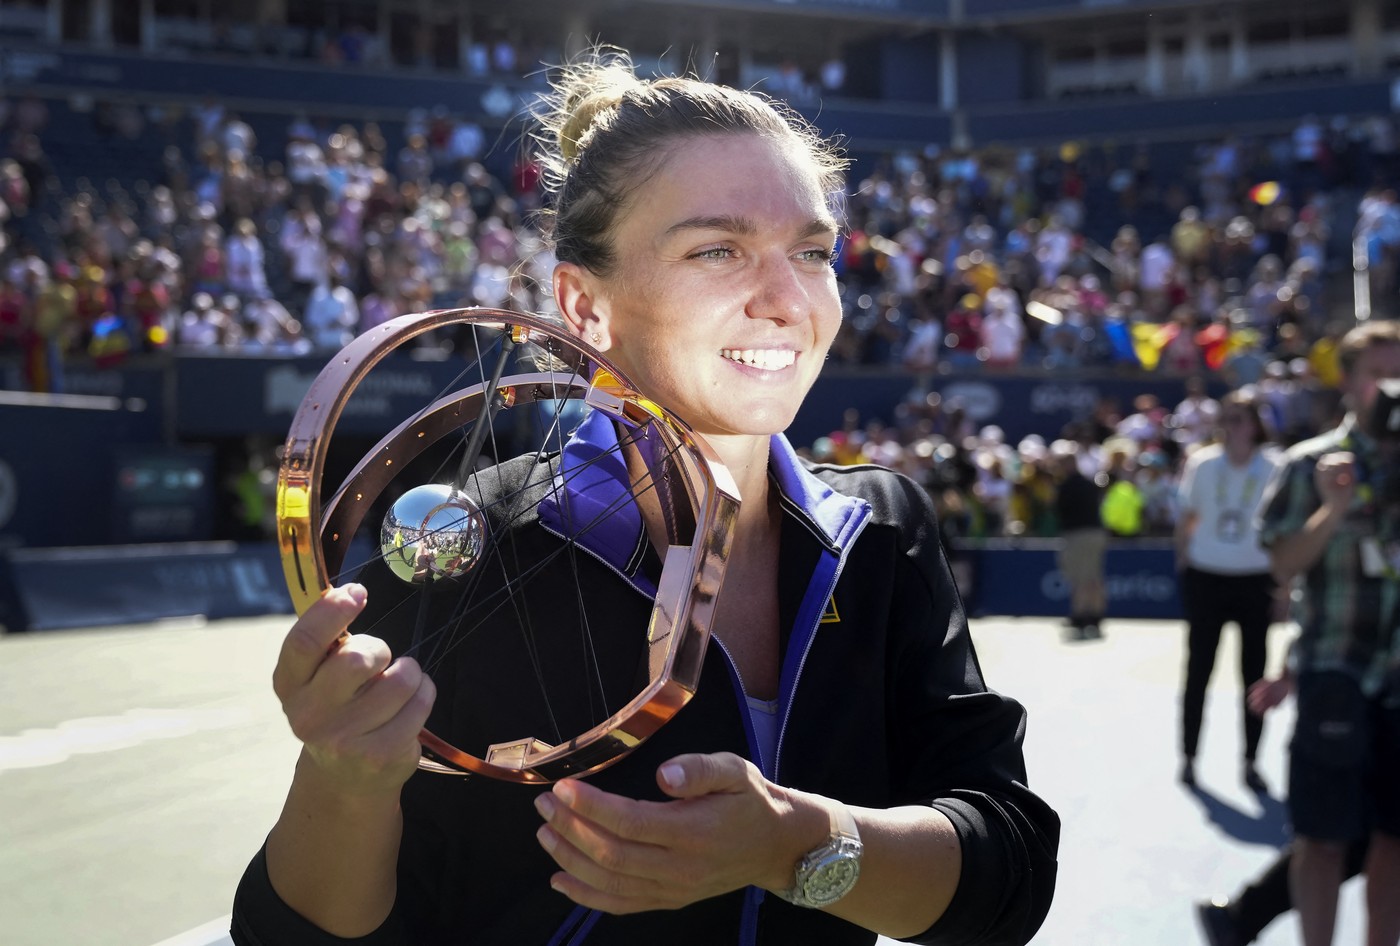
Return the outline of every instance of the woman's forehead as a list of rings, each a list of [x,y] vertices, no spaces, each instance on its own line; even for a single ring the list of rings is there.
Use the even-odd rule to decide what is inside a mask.
[[[827,195],[823,192],[821,170],[808,148],[799,139],[742,133],[691,136],[673,143],[658,157],[655,171],[639,184],[631,202],[633,211],[648,210],[691,216],[693,210],[717,216],[777,209],[779,205],[801,206],[811,213],[826,215]]]

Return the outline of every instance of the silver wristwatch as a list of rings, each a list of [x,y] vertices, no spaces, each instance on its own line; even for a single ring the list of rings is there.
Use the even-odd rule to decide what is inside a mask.
[[[831,810],[831,833],[827,842],[807,853],[796,865],[794,884],[790,890],[778,893],[782,898],[795,905],[811,908],[820,908],[835,903],[851,891],[859,876],[863,847],[854,818],[844,805],[834,804]]]

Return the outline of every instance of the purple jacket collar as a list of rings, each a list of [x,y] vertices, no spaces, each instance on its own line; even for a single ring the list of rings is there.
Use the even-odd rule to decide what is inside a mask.
[[[648,548],[640,512],[627,487],[627,470],[618,446],[618,431],[606,413],[590,411],[563,449],[554,488],[539,505],[540,521],[553,532],[575,538],[581,545],[629,578],[650,585],[638,572]],[[784,435],[774,434],[770,443],[769,472],[778,488],[784,508],[804,519],[829,550],[840,553],[853,540],[865,518],[866,501],[839,493],[815,476],[802,462]]]

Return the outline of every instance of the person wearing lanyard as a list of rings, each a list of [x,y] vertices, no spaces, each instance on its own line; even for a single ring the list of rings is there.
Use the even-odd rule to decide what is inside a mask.
[[[1271,618],[1273,587],[1268,556],[1261,547],[1253,523],[1256,506],[1277,465],[1276,453],[1267,446],[1269,436],[1251,391],[1233,391],[1222,400],[1216,441],[1195,451],[1186,463],[1179,489],[1179,510],[1174,537],[1182,597],[1188,628],[1181,710],[1181,782],[1195,785],[1195,760],[1203,721],[1205,697],[1225,622],[1236,621],[1240,631],[1240,667],[1244,692],[1264,675],[1267,654],[1266,637]],[[1268,790],[1253,763],[1262,733],[1262,718],[1243,705],[1244,747],[1243,782],[1256,792]]]
[[[1400,942],[1400,825],[1400,652],[1394,639],[1400,555],[1400,503],[1393,469],[1400,452],[1391,424],[1375,424],[1382,383],[1400,378],[1400,322],[1373,319],[1349,331],[1338,347],[1345,401],[1350,411],[1337,428],[1290,448],[1261,505],[1261,542],[1268,551],[1274,575],[1282,581],[1297,577],[1301,583],[1300,631],[1292,652],[1297,712],[1289,759],[1289,810],[1295,838],[1289,879],[1304,946],[1330,946],[1334,932],[1339,891],[1349,845],[1370,837],[1364,868],[1367,878],[1368,944]]]

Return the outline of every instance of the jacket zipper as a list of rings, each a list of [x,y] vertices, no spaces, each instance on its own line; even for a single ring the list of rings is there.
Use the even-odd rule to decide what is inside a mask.
[[[805,630],[802,654],[790,685],[779,694],[783,715],[773,753],[772,773],[764,772],[765,776],[777,783],[783,741],[790,712],[791,700],[801,676],[824,611],[826,602],[830,600],[842,572],[850,551],[869,518],[869,506],[862,510],[860,518],[840,547],[832,574],[826,584],[815,619]],[[751,755],[759,755],[758,762],[761,772],[767,767],[758,750],[756,732],[741,673],[729,652],[717,637],[711,636],[724,655],[733,682],[738,688],[738,697]],[[749,886],[746,890],[741,920],[739,946],[756,946],[758,931],[758,912],[767,892],[761,888]]]
[[[824,612],[826,603],[830,601],[848,558],[850,551],[869,519],[870,509],[866,506],[850,534],[841,545],[836,564],[820,601],[820,608],[813,623],[807,628],[802,639],[802,653],[790,686],[782,696],[782,718],[775,746],[772,780],[777,781],[781,765],[781,753],[791,709],[791,701],[801,677]]]

